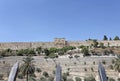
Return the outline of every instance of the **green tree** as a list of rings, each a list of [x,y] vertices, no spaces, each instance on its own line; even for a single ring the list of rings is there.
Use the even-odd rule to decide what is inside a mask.
[[[100,48],[104,48],[104,43],[100,42],[100,44],[99,42]]]
[[[34,49],[28,49],[28,54],[33,55],[33,57],[36,53]]]
[[[58,52],[58,49],[56,48],[50,48],[49,51],[50,53],[54,53]]]
[[[114,65],[114,69],[120,73],[120,55],[118,55],[116,59],[115,57]]]
[[[110,36],[109,40],[111,41],[112,39]]]
[[[51,53],[51,55],[50,53],[48,57],[51,58],[57,58],[58,57],[55,53]]]
[[[97,40],[93,40],[93,47],[96,47],[94,48],[98,47],[99,42],[98,44]]]
[[[24,52],[23,53],[23,49],[19,50],[16,50],[16,54],[19,56],[23,56]]]
[[[42,47],[37,47],[36,50],[38,53],[39,55],[42,51]]]
[[[83,56],[89,56],[89,51],[87,47],[83,47],[85,48],[82,48],[81,52],[85,55]]]
[[[108,42],[107,46],[110,47],[110,43]]]
[[[35,55],[36,54],[34,50],[35,49],[20,49],[22,50],[17,50],[16,53],[19,57],[20,56],[27,55],[25,56],[31,55]]]
[[[115,36],[114,40],[120,40],[120,38],[117,36]]]
[[[5,52],[11,52],[13,51],[9,48],[5,50],[7,51]]]
[[[26,74],[26,81],[28,81],[29,78],[28,77],[32,75],[33,73],[34,75],[35,69],[35,65],[34,67],[33,61],[34,59],[30,56],[25,57],[27,58],[23,58],[23,62],[24,62],[20,67],[20,71],[23,75],[24,77]]]
[[[73,46],[66,46],[62,48],[59,50],[66,52],[69,50],[72,50],[76,48]]]
[[[103,40],[108,40],[107,36],[105,34]]]
[[[9,56],[14,55],[13,52],[13,50],[9,48],[8,49],[2,50],[0,52],[0,56],[4,56],[2,57],[6,56]]]
[[[77,47],[79,48],[84,48],[86,46],[82,45],[80,46]]]
[[[46,56],[49,56],[50,53],[48,49],[46,49],[48,48],[44,49],[44,52]]]

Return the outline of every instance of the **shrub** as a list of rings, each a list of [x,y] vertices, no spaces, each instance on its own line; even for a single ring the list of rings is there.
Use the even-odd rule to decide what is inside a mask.
[[[111,78],[110,77],[108,81],[115,81],[115,79]]]
[[[95,65],[95,61],[93,61],[94,66]]]
[[[75,65],[78,63],[74,62],[74,66]]]
[[[69,72],[66,72],[66,75],[69,76]]]
[[[43,76],[42,78],[41,76],[40,81],[46,81],[46,80]]]
[[[5,62],[7,61],[3,61],[3,64],[7,63]]]
[[[35,74],[31,74],[28,76],[32,77],[36,77],[36,75]]]
[[[48,59],[48,56],[45,56],[44,59]]]
[[[84,65],[86,65],[86,62],[84,62]]]
[[[62,77],[62,81],[66,81],[67,79],[67,74],[65,73],[63,73]]]
[[[74,56],[76,59],[80,57],[81,56],[76,55]]]
[[[68,71],[70,71],[70,68],[67,68]]]
[[[42,72],[43,71],[39,68],[36,68],[37,73],[38,72]]]
[[[23,79],[23,75],[21,73],[17,73],[19,74],[17,75],[19,79]]]
[[[58,55],[64,55],[64,51],[60,50],[58,51]]]
[[[64,65],[67,66],[67,64]]]
[[[43,74],[45,77],[49,77],[49,74],[45,71],[44,70]]]
[[[71,55],[70,54],[69,59],[72,59],[74,57]]]
[[[91,67],[91,71],[94,71],[93,67]]]
[[[65,81],[73,81],[73,79],[68,79]]]
[[[35,77],[30,77],[29,76],[28,81],[36,81]]]
[[[104,60],[101,62],[104,64],[106,64],[106,61]]]
[[[113,69],[113,65],[109,65],[109,68],[112,69]]]
[[[87,71],[86,67],[85,69],[84,67],[84,71]]]
[[[16,53],[18,56],[28,55],[27,56],[30,54],[31,55],[35,55],[37,53],[33,50],[35,49],[20,49],[22,50],[17,50]]]
[[[117,81],[120,81],[120,78],[118,78]]]
[[[3,80],[3,74],[0,74],[0,80]]]
[[[94,77],[92,76],[88,77],[86,77],[85,76],[84,81],[96,81]]]
[[[51,58],[55,58],[56,56],[56,54],[52,53],[51,54],[50,53],[48,57]]]
[[[114,58],[113,60],[112,58],[112,64],[116,63],[115,62]]]
[[[55,74],[55,70],[54,69],[52,73]]]
[[[52,76],[51,75],[48,79],[48,81],[54,81],[54,77]]]
[[[75,80],[77,81],[81,81],[81,78],[77,77],[75,77]]]

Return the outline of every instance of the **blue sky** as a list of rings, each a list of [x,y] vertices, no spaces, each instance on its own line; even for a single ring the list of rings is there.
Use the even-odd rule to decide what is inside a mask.
[[[85,40],[90,38],[102,40],[103,39],[103,35],[114,38],[115,35],[120,36],[120,0],[0,0],[0,42],[18,42],[43,41],[53,41],[54,38],[65,38],[68,40]]]

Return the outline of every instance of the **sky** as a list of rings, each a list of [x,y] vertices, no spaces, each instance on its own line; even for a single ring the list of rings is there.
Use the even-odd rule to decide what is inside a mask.
[[[45,42],[54,41],[54,38],[66,38],[66,40],[74,41],[81,40],[85,40],[90,39],[88,38],[102,40],[104,35],[106,35],[109,39],[109,37],[113,38],[116,36],[120,36],[120,0],[0,0],[0,42],[37,42],[41,41]]]

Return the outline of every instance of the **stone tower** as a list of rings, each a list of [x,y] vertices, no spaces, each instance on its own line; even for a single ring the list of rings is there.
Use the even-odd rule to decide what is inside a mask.
[[[55,47],[60,48],[61,48],[67,45],[67,40],[66,42],[65,38],[56,38],[55,37],[54,42]]]

